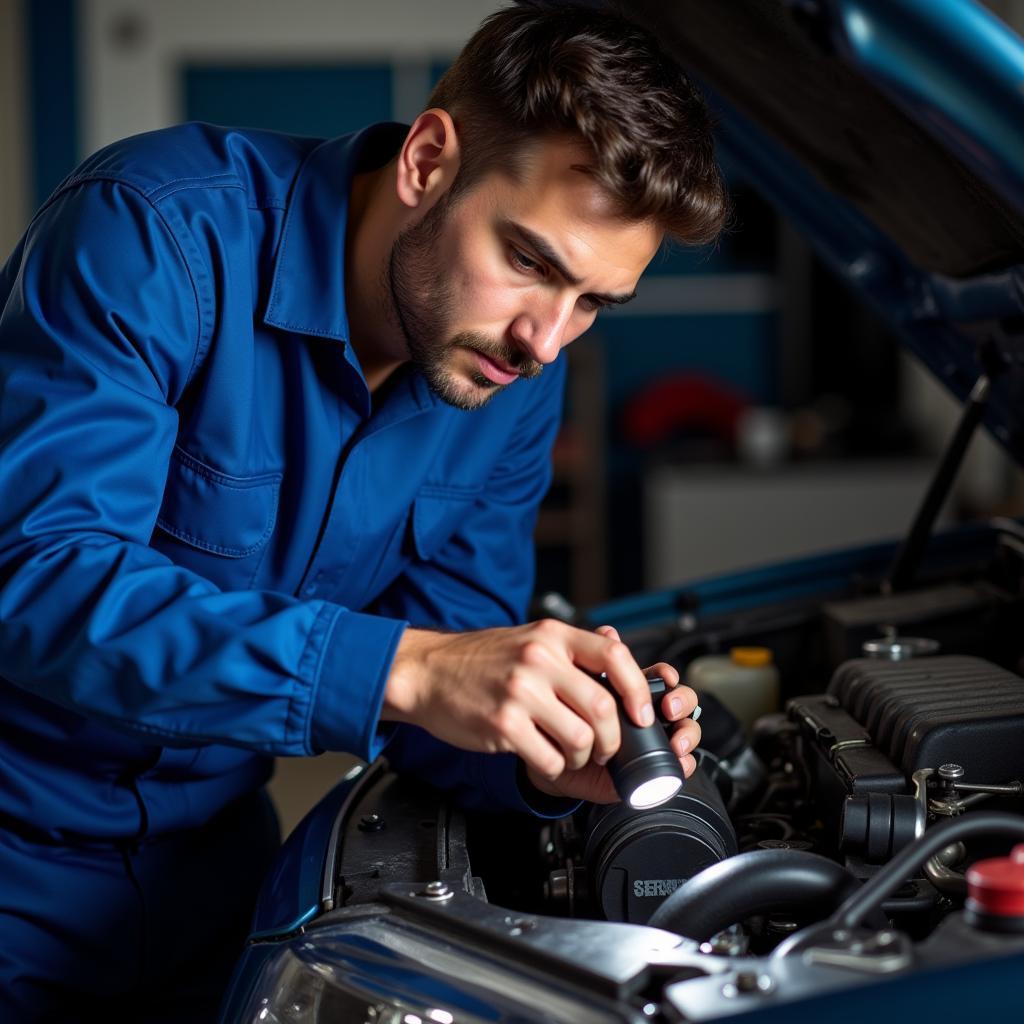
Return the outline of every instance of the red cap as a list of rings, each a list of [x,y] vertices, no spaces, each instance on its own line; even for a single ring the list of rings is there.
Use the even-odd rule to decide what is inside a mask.
[[[973,901],[975,910],[990,914],[1007,917],[1024,917],[1024,843],[1013,848],[1008,856],[979,861],[969,868],[966,874],[969,899]]]

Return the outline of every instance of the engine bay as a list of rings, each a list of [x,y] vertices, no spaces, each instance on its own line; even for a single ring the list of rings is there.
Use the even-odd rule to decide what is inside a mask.
[[[874,986],[886,984],[886,1006],[907,1005],[943,1008],[985,998],[1013,999],[1012,977],[1024,964],[1024,642],[1019,625],[1024,597],[1024,532],[1015,521],[999,521],[986,530],[982,561],[922,574],[912,589],[888,593],[882,576],[853,573],[847,586],[706,614],[708,603],[681,595],[673,621],[622,633],[644,664],[664,660],[701,679],[699,661],[742,648],[762,690],[738,701],[726,685],[700,690],[703,735],[696,772],[670,801],[652,809],[586,805],[560,820],[460,810],[444,795],[377,762],[361,772],[336,816],[323,877],[322,913],[283,944],[264,989],[302,997],[298,1016],[268,1005],[266,1020],[483,1021],[699,1021],[783,1011],[787,1022],[833,1016],[837,992],[849,1013],[879,1015]]]

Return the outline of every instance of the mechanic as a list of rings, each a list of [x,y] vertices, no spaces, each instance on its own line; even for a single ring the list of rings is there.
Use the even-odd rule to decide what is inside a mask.
[[[601,308],[627,302],[666,235],[689,245],[716,237],[726,204],[703,100],[649,35],[608,13],[522,5],[493,14],[470,41],[411,127],[384,124],[329,141],[192,124],[135,137],[103,149],[71,173],[40,210],[0,275],[0,1019],[204,1019],[213,1013],[244,936],[258,887],[279,841],[264,787],[274,758],[344,750],[370,760],[385,750],[395,766],[451,790],[466,804],[560,815],[580,799],[615,800],[605,765],[620,741],[613,698],[592,676],[604,672],[638,724],[654,718],[644,673],[610,626],[591,633],[549,620],[522,625],[533,578],[532,530],[559,421],[566,345],[585,331]],[[675,722],[672,744],[689,775],[700,728],[687,718],[697,699],[669,665],[657,666],[672,686],[662,709]]]

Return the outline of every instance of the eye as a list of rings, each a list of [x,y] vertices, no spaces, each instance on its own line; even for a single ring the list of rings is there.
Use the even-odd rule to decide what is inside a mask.
[[[588,295],[581,295],[578,301],[580,308],[586,312],[597,312],[607,307],[607,303]]]
[[[511,261],[516,268],[522,272],[527,273],[536,273],[542,270],[541,264],[526,255],[516,248],[511,248]]]

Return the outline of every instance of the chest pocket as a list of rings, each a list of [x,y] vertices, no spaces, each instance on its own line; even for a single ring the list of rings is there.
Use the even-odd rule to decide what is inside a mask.
[[[472,508],[474,503],[481,493],[479,489],[438,487],[428,485],[421,489],[414,502],[411,518],[410,533],[411,545],[415,554],[420,560],[429,561],[458,529]]]
[[[176,446],[172,457],[153,543],[177,562],[200,573],[222,587],[234,588],[250,586],[261,562],[266,545],[275,525],[282,473],[269,473],[246,477],[231,476],[215,470]]]

